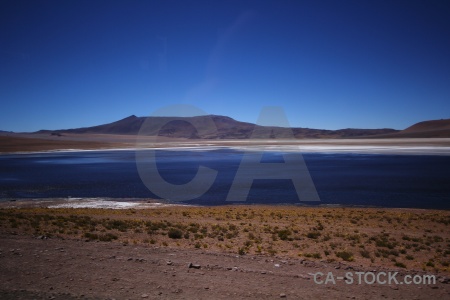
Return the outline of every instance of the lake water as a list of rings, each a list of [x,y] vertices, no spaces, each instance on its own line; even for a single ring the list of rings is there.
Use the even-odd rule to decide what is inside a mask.
[[[369,206],[450,209],[450,156],[442,155],[389,155],[338,153],[303,153],[303,157],[320,198],[320,202],[302,202],[298,197],[291,179],[259,179],[254,181],[245,204],[288,204]],[[143,183],[137,170],[135,150],[119,150],[114,151],[85,151],[0,155],[0,201],[22,198],[53,198],[68,197],[91,198],[158,198]],[[231,204],[226,199],[245,151],[227,148],[211,150],[157,150],[156,162],[161,176],[168,182],[174,184],[183,184],[189,182],[195,176],[200,165],[216,170],[217,176],[213,184],[206,193],[184,203],[191,204],[210,205]],[[284,162],[283,155],[294,155],[287,152],[271,151],[265,153],[262,163]],[[286,173],[297,171],[291,168]],[[252,176],[252,169],[247,173]]]

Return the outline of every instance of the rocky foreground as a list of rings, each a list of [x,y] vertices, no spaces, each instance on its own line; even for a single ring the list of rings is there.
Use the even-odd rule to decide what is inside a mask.
[[[244,256],[190,249],[174,249],[163,247],[148,247],[140,245],[124,245],[116,243],[75,241],[50,238],[44,239],[2,234],[0,261],[1,266],[0,279],[0,299],[208,299],[275,299],[280,298],[301,299],[447,299],[450,294],[449,280],[444,276],[438,276],[437,284],[416,285],[382,284],[347,284],[342,281],[325,284],[316,284],[313,277],[316,272],[326,273],[331,272],[337,276],[345,276],[345,272],[370,271],[375,273],[389,270],[382,268],[364,268],[341,263],[329,263],[298,258],[284,258],[248,255]],[[408,271],[401,271],[397,278],[401,282]],[[321,276],[320,280],[324,282],[325,278]]]
[[[278,299],[447,299],[450,295],[450,284],[448,264],[450,242],[448,229],[450,212],[421,210],[389,210],[373,209],[227,206],[213,208],[187,207],[173,207],[137,210],[18,208],[0,208],[0,299]],[[372,276],[385,273],[397,274],[390,283],[387,276],[379,277],[387,282],[372,283],[370,275],[358,283],[358,272],[371,272]],[[436,281],[406,284],[406,276],[413,276],[424,281],[427,275],[435,276]]]

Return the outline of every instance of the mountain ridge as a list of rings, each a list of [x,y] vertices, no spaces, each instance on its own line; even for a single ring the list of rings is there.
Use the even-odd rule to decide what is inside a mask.
[[[262,126],[251,123],[239,121],[227,116],[215,115],[210,115],[187,117],[155,116],[153,117],[139,117],[131,115],[120,120],[105,124],[87,127],[69,129],[53,130],[41,130],[36,133],[50,133],[54,135],[60,135],[66,133],[87,134],[110,134],[133,135],[159,136],[194,139],[238,139],[261,138],[293,138],[314,138],[350,138],[365,137],[381,135],[386,135],[399,132],[398,130],[388,128],[378,129],[360,129],[350,128],[335,130],[317,129],[297,127],[288,128],[273,126]],[[212,125],[211,121],[215,124],[216,131]]]

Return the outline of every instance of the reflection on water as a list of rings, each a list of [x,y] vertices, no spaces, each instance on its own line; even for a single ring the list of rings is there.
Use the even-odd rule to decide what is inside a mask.
[[[309,153],[303,155],[321,200],[320,204],[365,205],[392,207],[410,207],[450,209],[450,156],[381,155],[338,153]],[[0,156],[0,199],[69,197],[156,198],[143,184],[137,171],[134,150],[121,151],[94,151],[7,155]],[[165,150],[157,151],[156,160],[159,172],[164,179],[173,184],[183,184],[192,180],[200,165],[219,171],[217,177],[213,185],[206,194],[187,203],[207,205],[230,204],[225,201],[242,158],[243,150],[220,149],[209,151],[172,151]],[[246,203],[277,204],[285,203],[300,204],[291,180],[267,180],[261,179],[254,181]],[[264,153],[262,163],[283,162],[283,155],[290,154],[273,151]],[[302,202],[309,205],[313,203]]]

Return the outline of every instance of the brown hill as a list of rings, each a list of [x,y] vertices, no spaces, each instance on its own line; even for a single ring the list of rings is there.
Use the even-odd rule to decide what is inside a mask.
[[[91,127],[51,131],[43,130],[38,133],[47,133],[56,134],[73,133],[82,134],[86,133],[95,134],[106,134],[135,135],[139,134],[149,136],[161,136],[178,138],[201,139],[248,139],[251,137],[256,138],[253,134],[255,127],[262,134],[255,136],[262,138],[291,138],[293,133],[295,138],[342,138],[365,137],[383,134],[388,134],[397,132],[397,130],[391,129],[351,129],[329,130],[302,128],[263,127],[250,123],[237,121],[229,117],[216,115],[188,117],[137,117],[133,115],[115,122]],[[216,131],[211,124],[211,120],[217,129]]]
[[[441,119],[439,120],[433,120],[420,122],[413,125],[402,131],[404,132],[414,132],[433,131],[446,130],[450,130],[450,119]]]
[[[181,138],[216,138],[220,139],[229,138],[233,139],[248,138],[252,132],[255,125],[250,123],[240,122],[228,117],[212,115],[208,116],[184,117],[137,117],[133,115],[115,122],[91,127],[51,131],[53,133],[73,133],[82,134],[86,133],[95,134],[121,134],[134,135],[141,134],[151,136],[161,136]],[[210,128],[211,120],[213,121],[217,131]],[[196,129],[197,127],[203,134],[199,135]],[[45,130],[39,132],[51,132]]]
[[[393,133],[378,135],[372,137],[381,138],[450,138],[450,119],[442,119],[440,120],[433,120],[420,122],[413,125],[401,131]]]
[[[442,119],[440,120],[433,120],[420,122],[413,125],[405,129],[400,133],[424,137],[450,137],[450,119]]]

